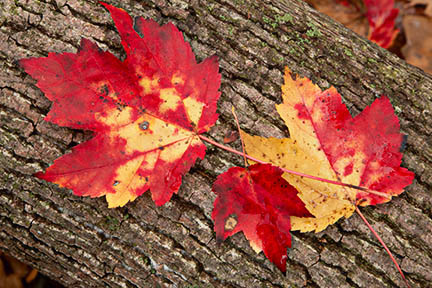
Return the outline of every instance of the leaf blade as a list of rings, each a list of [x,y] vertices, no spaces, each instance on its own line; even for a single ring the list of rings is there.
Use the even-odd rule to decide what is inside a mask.
[[[399,131],[399,123],[387,98],[382,97],[356,117],[352,118],[342,101],[341,97],[333,87],[323,91],[306,78],[291,79],[291,73],[287,67],[285,77],[285,83],[282,87],[283,103],[276,106],[278,111],[290,130],[290,139],[261,138],[243,133],[247,152],[252,156],[288,169],[323,178],[365,187],[392,195],[397,195],[403,192],[403,188],[413,181],[414,174],[406,169],[399,167],[403,156],[399,151],[403,138]],[[316,218],[308,219],[292,218],[292,230],[319,232],[342,217],[351,217],[357,204],[364,205],[372,205],[389,201],[387,198],[370,194],[346,187],[339,187],[284,173],[284,178],[299,190],[299,197],[305,202],[308,209]],[[371,170],[368,163],[374,163],[376,169]],[[394,179],[391,184],[387,179],[389,175]],[[259,155],[260,151],[267,151],[265,155]],[[374,179],[369,179],[373,173]]]
[[[78,53],[50,54],[45,58],[21,59],[21,64],[26,71],[37,80],[40,88],[54,104],[46,120],[63,126],[94,131],[94,138],[73,148],[71,153],[59,158],[43,173],[36,173],[37,177],[53,182],[73,190],[76,195],[96,197],[106,196],[110,208],[124,205],[150,189],[155,204],[159,206],[170,200],[172,194],[177,193],[184,175],[198,158],[204,158],[206,148],[199,138],[199,134],[207,131],[217,120],[216,106],[219,95],[220,78],[217,57],[213,56],[198,64],[188,43],[184,41],[182,33],[171,23],[161,26],[152,20],[140,20],[134,24],[131,17],[123,10],[101,2],[110,11],[121,37],[128,57],[123,62],[114,57],[111,53],[102,51],[94,44],[84,38]],[[140,35],[133,30],[134,26],[141,31]],[[173,62],[155,63],[165,59]]]
[[[281,177],[283,173],[280,169],[269,164],[255,164],[247,168],[233,167],[219,176],[213,185],[213,192],[217,194],[212,215],[215,225],[216,239],[220,242],[238,232],[242,231],[256,253],[263,251],[267,258],[277,266],[282,272],[286,272],[286,248],[291,246],[290,225],[290,217],[294,215],[303,217],[311,215],[297,195],[297,190]]]

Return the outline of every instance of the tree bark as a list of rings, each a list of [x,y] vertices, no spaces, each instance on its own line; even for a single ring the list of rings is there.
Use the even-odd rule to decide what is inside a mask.
[[[204,160],[198,162],[184,178],[182,187],[169,203],[157,208],[147,193],[121,209],[108,209],[104,199],[93,199],[73,196],[71,191],[34,178],[31,174],[42,170],[75,145],[91,137],[88,132],[59,127],[42,120],[49,110],[50,102],[16,63],[20,58],[35,56],[46,56],[48,52],[75,52],[82,37],[90,39],[120,57],[124,57],[119,38],[108,12],[93,0],[7,0],[0,3],[0,89],[0,249],[31,265],[68,287],[150,287],[163,286],[196,287],[380,287],[403,286],[403,281],[386,253],[357,215],[338,222],[319,234],[294,232],[293,248],[288,251],[287,275],[285,276],[261,254],[255,254],[241,232],[217,246],[210,215],[215,197],[210,188],[217,175],[233,165],[241,165],[241,158],[209,146]],[[400,119],[402,132],[408,135],[403,165],[417,174],[414,183],[399,197],[386,204],[361,209],[394,254],[413,287],[426,287],[432,282],[432,198],[431,194],[432,174],[432,77],[352,32],[297,0],[161,0],[123,1],[107,1],[135,16],[151,17],[160,23],[172,22],[184,33],[199,61],[213,54],[219,55],[222,76],[221,97],[218,105],[219,121],[208,135],[221,143],[226,132],[236,130],[230,110],[233,103],[236,107],[242,129],[260,136],[287,137],[288,131],[276,112],[273,104],[281,102],[280,88],[284,66],[311,79],[323,88],[335,85],[354,116],[383,93],[389,96]],[[232,146],[240,151],[240,145],[237,140]]]

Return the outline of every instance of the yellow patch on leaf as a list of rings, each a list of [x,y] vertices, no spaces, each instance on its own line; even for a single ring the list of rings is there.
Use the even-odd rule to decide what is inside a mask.
[[[184,85],[184,81],[185,82],[183,77],[180,73],[176,73],[172,76],[171,80],[171,84],[175,86],[178,85]]]
[[[142,163],[145,157],[146,156],[142,155],[127,162],[116,170],[115,182],[113,183],[113,187],[116,193],[107,193],[106,198],[109,208],[123,206],[130,201],[133,201],[138,196],[133,193],[137,188],[143,187],[146,183],[141,183],[139,177],[135,174]]]
[[[160,97],[163,101],[159,109],[160,112],[163,113],[167,112],[169,110],[176,110],[181,101],[181,98],[179,94],[175,88],[165,88],[160,91]]]
[[[199,120],[202,113],[202,111],[204,107],[204,103],[198,101],[190,96],[186,98],[183,101],[185,108],[190,120],[194,123],[195,126],[197,126]]]
[[[158,77],[152,78],[147,77],[143,77],[139,82],[139,86],[141,86],[143,90],[144,94],[148,94],[153,93],[159,89],[159,82],[158,84],[159,79]]]

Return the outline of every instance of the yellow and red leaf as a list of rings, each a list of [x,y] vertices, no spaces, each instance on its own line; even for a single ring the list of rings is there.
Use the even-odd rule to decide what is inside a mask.
[[[353,119],[334,86],[324,91],[305,77],[292,80],[291,73],[287,67],[285,77],[285,83],[282,87],[283,103],[276,106],[277,110],[289,128],[290,138],[281,139],[253,136],[243,133],[247,154],[280,167],[327,179],[367,188],[394,196],[403,192],[403,188],[411,183],[414,177],[413,173],[400,166],[402,157],[400,151],[403,141],[403,136],[399,130],[399,122],[388,99],[384,95]],[[286,173],[283,177],[299,191],[299,196],[315,218],[291,218],[293,230],[310,231],[321,231],[342,217],[349,217],[355,209],[355,205],[373,205],[389,201],[390,199],[347,187],[338,186]]]
[[[206,148],[199,138],[199,134],[207,131],[217,121],[216,104],[219,97],[220,76],[216,57],[210,57],[198,65],[189,44],[185,42],[181,32],[171,23],[161,26],[154,21],[139,17],[134,20],[123,10],[101,2],[109,10],[122,39],[127,58],[122,62],[109,52],[105,52],[89,40],[83,39],[78,53],[49,53],[48,57],[23,59],[19,62],[29,74],[38,81],[37,85],[54,104],[45,120],[67,127],[90,130],[95,133],[92,139],[73,148],[71,153],[58,159],[43,173],[36,173],[38,177],[72,189],[76,195],[96,197],[106,195],[109,207],[123,206],[149,189],[156,204],[163,206],[181,186],[181,178],[199,158],[204,158]]]

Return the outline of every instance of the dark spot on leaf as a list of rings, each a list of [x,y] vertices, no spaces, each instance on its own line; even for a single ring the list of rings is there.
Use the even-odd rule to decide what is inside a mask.
[[[149,122],[147,121],[143,121],[143,122],[139,124],[139,128],[142,130],[147,130],[149,127]]]
[[[107,85],[105,84],[100,88],[100,92],[106,95],[107,97],[109,94],[109,89]]]
[[[160,150],[164,150],[164,147],[161,146],[157,148]]]
[[[136,32],[141,38],[144,38],[144,34],[142,32],[140,28],[140,24],[142,20],[142,18],[140,17],[135,17],[134,19],[133,28]]]
[[[120,182],[118,181],[114,181],[113,186],[116,186],[120,184]]]
[[[126,105],[120,103],[116,103],[117,109],[120,111],[124,110],[123,109],[124,107],[125,109]]]

